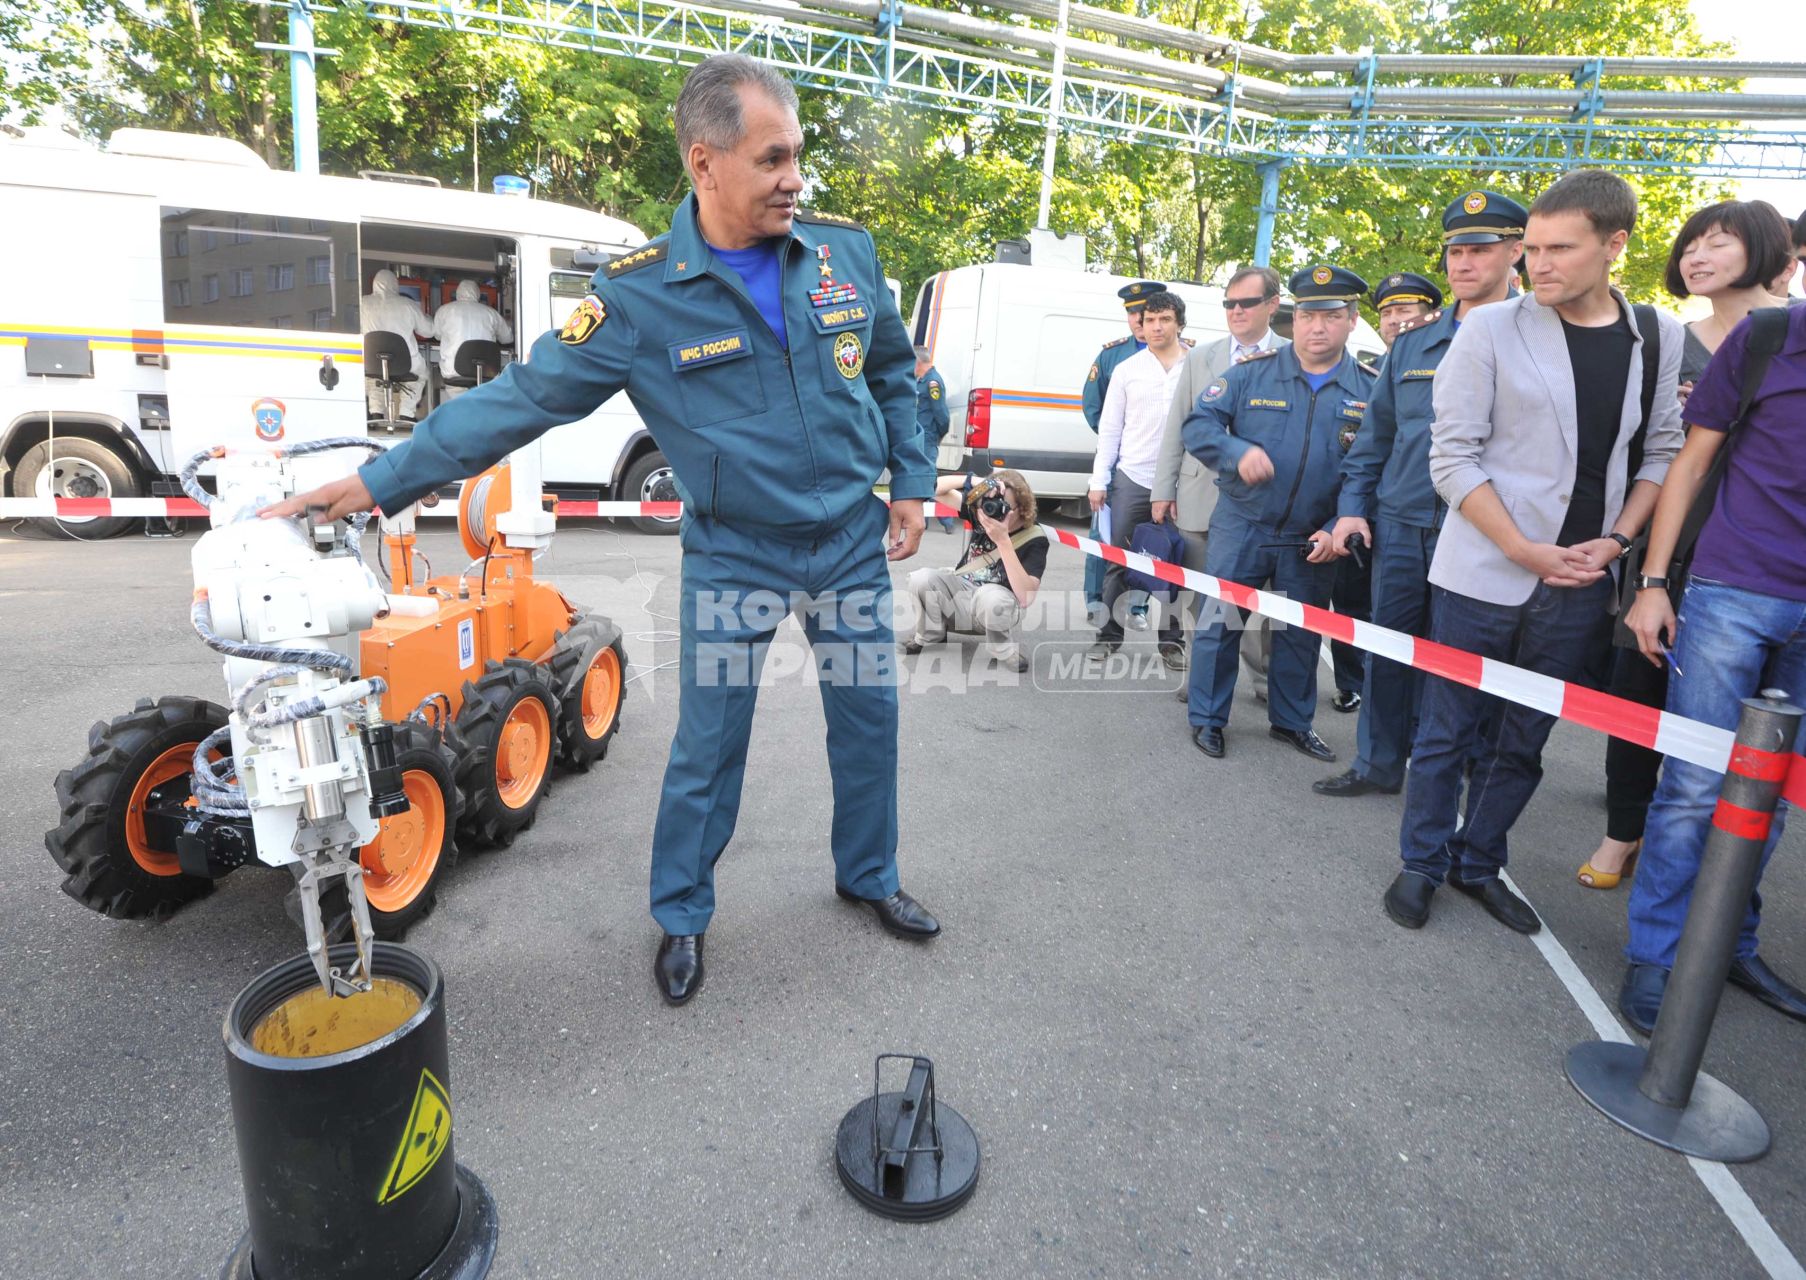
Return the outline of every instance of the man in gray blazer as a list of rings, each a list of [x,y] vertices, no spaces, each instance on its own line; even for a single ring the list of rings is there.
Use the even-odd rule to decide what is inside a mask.
[[[1449,509],[1431,565],[1433,641],[1563,680],[1575,679],[1613,599],[1615,580],[1608,570],[1649,520],[1662,480],[1683,439],[1677,392],[1683,333],[1677,321],[1661,315],[1660,358],[1650,420],[1642,425],[1643,339],[1630,306],[1609,280],[1636,218],[1636,195],[1623,180],[1602,170],[1579,170],[1553,184],[1531,205],[1525,244],[1532,293],[1477,308],[1466,317],[1434,376],[1430,473]],[[1534,933],[1542,926],[1534,911],[1502,882],[1509,831],[1541,781],[1541,754],[1555,717],[1502,699],[1491,739],[1477,751],[1463,816],[1458,813],[1463,772],[1488,696],[1458,681],[1433,677],[1426,684],[1409,773],[1400,840],[1403,868],[1383,898],[1386,912],[1400,926],[1419,929],[1428,918],[1431,894],[1445,880],[1516,932]],[[1640,464],[1631,475],[1632,441],[1641,433]]]
[[[1278,306],[1282,284],[1279,274],[1270,267],[1247,266],[1234,273],[1225,288],[1223,307],[1229,335],[1193,349],[1184,362],[1164,436],[1151,495],[1151,519],[1157,523],[1172,519],[1185,538],[1184,567],[1204,572],[1209,524],[1218,497],[1214,473],[1183,449],[1182,424],[1205,387],[1232,365],[1252,355],[1290,344],[1269,327]],[[1271,633],[1262,614],[1251,614],[1241,640],[1241,655],[1251,674],[1257,699],[1265,701]],[[1187,613],[1195,608],[1195,592],[1182,591],[1176,606]],[[1187,689],[1180,688],[1179,700],[1187,700]]]

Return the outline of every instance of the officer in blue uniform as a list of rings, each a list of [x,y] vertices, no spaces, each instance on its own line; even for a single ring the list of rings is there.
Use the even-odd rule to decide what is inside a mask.
[[[1374,291],[1373,302],[1379,318],[1378,332],[1389,351],[1401,329],[1407,322],[1417,322],[1430,312],[1440,309],[1442,302],[1442,291],[1428,278],[1413,272],[1396,272],[1387,276]]]
[[[914,348],[916,385],[916,421],[924,436],[924,447],[930,462],[934,462],[943,439],[950,426],[950,412],[944,380],[932,363],[931,354],[926,346],[918,345]],[[944,532],[956,532],[960,527],[960,520],[943,516],[939,521]]]
[[[1429,634],[1430,589],[1427,576],[1446,509],[1434,490],[1429,471],[1434,374],[1468,309],[1509,297],[1528,215],[1522,204],[1493,191],[1474,191],[1452,201],[1443,214],[1444,257],[1455,305],[1403,325],[1378,373],[1365,420],[1344,461],[1333,539],[1338,550],[1357,531],[1370,542],[1373,565],[1372,620],[1378,625],[1421,637]],[[1355,763],[1345,772],[1313,783],[1315,793],[1349,798],[1374,792],[1396,793],[1401,789],[1411,748],[1422,676],[1407,666],[1371,655],[1367,663]]]
[[[1235,364],[1205,387],[1182,424],[1185,448],[1216,473],[1220,497],[1210,523],[1206,572],[1246,586],[1273,581],[1273,589],[1305,604],[1326,606],[1333,580],[1331,540],[1325,526],[1334,513],[1343,453],[1342,433],[1361,422],[1373,376],[1346,351],[1368,285],[1352,272],[1327,264],[1296,273],[1288,284],[1295,303],[1294,344]],[[1317,760],[1335,760],[1334,753],[1313,730],[1319,638],[1303,628],[1287,627],[1273,636],[1267,703],[1272,735]],[[1194,634],[1188,711],[1195,744],[1209,757],[1221,758],[1235,684],[1239,637],[1224,624],[1222,606],[1212,603]]]
[[[798,211],[800,133],[794,88],[779,74],[739,55],[708,58],[689,74],[675,108],[679,148],[695,190],[677,209],[669,233],[603,267],[561,333],[540,337],[528,360],[434,412],[407,441],[347,479],[269,509],[281,515],[324,501],[334,514],[378,504],[388,511],[484,467],[557,425],[580,418],[624,388],[673,468],[684,505],[678,719],[653,836],[650,906],[665,935],[653,964],[656,986],[670,1004],[686,1002],[703,983],[702,942],[714,908],[713,868],[734,831],[761,662],[776,628],[800,602],[803,630],[816,651],[835,801],[831,835],[837,893],[871,907],[889,932],[916,939],[937,935],[939,922],[900,887],[896,865],[898,709],[888,561],[914,554],[936,478],[915,417],[911,342],[893,306],[870,234],[849,220]],[[887,465],[893,500],[888,509],[872,490]]]
[[[1152,281],[1137,281],[1119,288],[1118,295],[1124,303],[1130,335],[1105,344],[1094,359],[1087,375],[1082,394],[1082,408],[1087,423],[1094,434],[1099,431],[1102,413],[1111,377],[1118,365],[1147,347],[1141,339],[1141,324],[1147,299],[1166,288],[1165,284]],[[1101,611],[1103,586],[1108,566],[1100,557],[1086,557],[1083,588],[1088,610]],[[1088,532],[1093,540],[1101,540],[1101,527],[1094,512]]]

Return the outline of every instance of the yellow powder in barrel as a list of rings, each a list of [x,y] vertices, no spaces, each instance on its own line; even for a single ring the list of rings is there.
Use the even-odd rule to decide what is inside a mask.
[[[395,979],[375,977],[371,990],[346,997],[334,997],[315,985],[284,1001],[256,1024],[250,1038],[252,1049],[271,1056],[301,1058],[330,1055],[365,1045],[390,1033],[405,1023],[420,1008],[421,996],[412,986]]]

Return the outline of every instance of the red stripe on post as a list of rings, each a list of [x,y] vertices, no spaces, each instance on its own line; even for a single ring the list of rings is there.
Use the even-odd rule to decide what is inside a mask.
[[[1769,752],[1739,743],[1734,744],[1730,759],[1729,772],[1763,782],[1778,782],[1787,777],[1792,756],[1788,753]]]
[[[1658,708],[1647,707],[1620,697],[1588,689],[1571,683],[1565,685],[1560,719],[1575,722],[1650,749],[1655,749],[1662,711]]]
[[[55,499],[58,516],[79,517],[104,517],[111,514],[111,498],[64,498],[60,497]]]
[[[1747,809],[1720,798],[1713,816],[1713,825],[1723,832],[1741,839],[1766,840],[1772,823],[1772,814]]]
[[[1303,624],[1305,628],[1336,641],[1352,643],[1354,636],[1354,618],[1316,606],[1304,605],[1303,610]]]
[[[1413,646],[1415,667],[1472,687],[1480,687],[1485,660],[1480,656],[1418,637]]]
[[[204,518],[208,515],[207,510],[198,503],[189,498],[169,499],[167,505],[167,514],[172,517],[197,517]]]

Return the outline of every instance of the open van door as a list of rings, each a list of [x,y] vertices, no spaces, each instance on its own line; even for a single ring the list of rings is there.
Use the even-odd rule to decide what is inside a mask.
[[[166,362],[173,465],[214,444],[245,448],[338,436],[366,435],[359,302],[358,228],[357,223],[165,205],[160,212],[164,325],[156,353]]]

